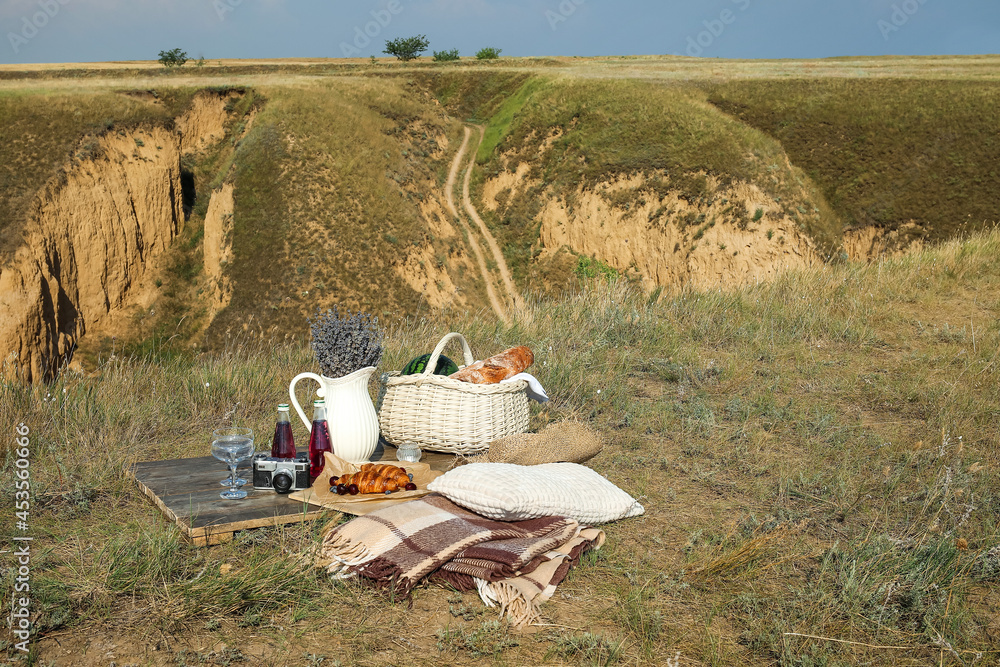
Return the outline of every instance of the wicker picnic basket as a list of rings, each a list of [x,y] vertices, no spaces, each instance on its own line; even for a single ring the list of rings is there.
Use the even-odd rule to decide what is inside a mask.
[[[378,413],[382,436],[391,444],[415,443],[425,450],[466,455],[485,451],[493,440],[527,431],[529,422],[527,384],[524,380],[494,384],[472,384],[433,374],[440,354],[450,341],[457,340],[462,344],[465,366],[474,362],[467,340],[459,333],[448,333],[436,346],[423,373],[403,376],[398,371],[383,374],[378,403]]]

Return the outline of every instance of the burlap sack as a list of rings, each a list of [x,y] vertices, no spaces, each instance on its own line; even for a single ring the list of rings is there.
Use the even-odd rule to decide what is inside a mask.
[[[509,463],[524,465],[538,465],[548,463],[566,462],[581,463],[592,458],[601,452],[603,444],[599,433],[581,423],[573,421],[564,421],[548,425],[537,433],[527,433],[511,435],[491,442],[487,451],[480,455],[463,459],[460,463],[484,462]]]

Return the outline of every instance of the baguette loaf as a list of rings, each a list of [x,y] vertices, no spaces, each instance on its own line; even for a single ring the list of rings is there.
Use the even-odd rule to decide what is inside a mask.
[[[532,350],[525,346],[519,346],[507,350],[485,360],[476,362],[448,376],[449,378],[476,384],[487,384],[498,383],[526,370],[534,361],[534,356]]]

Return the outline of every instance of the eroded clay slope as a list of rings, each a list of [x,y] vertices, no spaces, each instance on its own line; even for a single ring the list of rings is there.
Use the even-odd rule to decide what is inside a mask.
[[[225,268],[232,259],[231,237],[233,232],[234,200],[234,184],[227,182],[212,193],[205,217],[203,247],[205,276],[208,289],[209,307],[211,316],[229,304],[233,289],[230,279],[225,274]]]
[[[723,184],[711,176],[705,176],[707,196],[696,202],[684,197],[666,173],[638,174],[604,180],[591,187],[580,187],[568,197],[558,196],[530,179],[527,163],[514,164],[483,184],[484,207],[502,214],[504,203],[525,196],[542,196],[542,206],[535,222],[540,223],[538,261],[544,261],[563,249],[598,259],[621,272],[639,278],[646,288],[690,286],[701,288],[745,284],[767,279],[786,269],[813,266],[823,261],[812,240],[786,212],[786,208],[752,183],[734,182]]]
[[[177,122],[186,132],[160,127],[110,132],[98,138],[95,157],[70,164],[41,191],[33,203],[23,233],[23,242],[0,268],[0,356],[4,361],[4,373],[31,381],[49,377],[72,356],[77,341],[86,331],[102,326],[133,303],[152,298],[151,287],[142,283],[152,263],[165,252],[184,224],[181,178],[182,145],[204,147],[198,133],[207,126],[209,135],[215,137],[215,124],[204,122],[205,108],[214,108],[224,117],[223,101],[213,92],[195,97],[200,121]]]

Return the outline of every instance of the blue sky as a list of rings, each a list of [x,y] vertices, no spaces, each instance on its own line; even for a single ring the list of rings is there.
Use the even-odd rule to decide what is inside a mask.
[[[814,58],[853,55],[920,55],[1000,53],[1000,2],[996,0],[639,0],[217,0],[0,0],[0,63],[65,62],[155,59],[160,50],[180,47],[193,57],[224,58],[334,57],[380,55],[386,39],[425,33],[434,51],[457,48],[464,57],[484,46],[496,46],[510,56],[671,54],[731,58]]]

